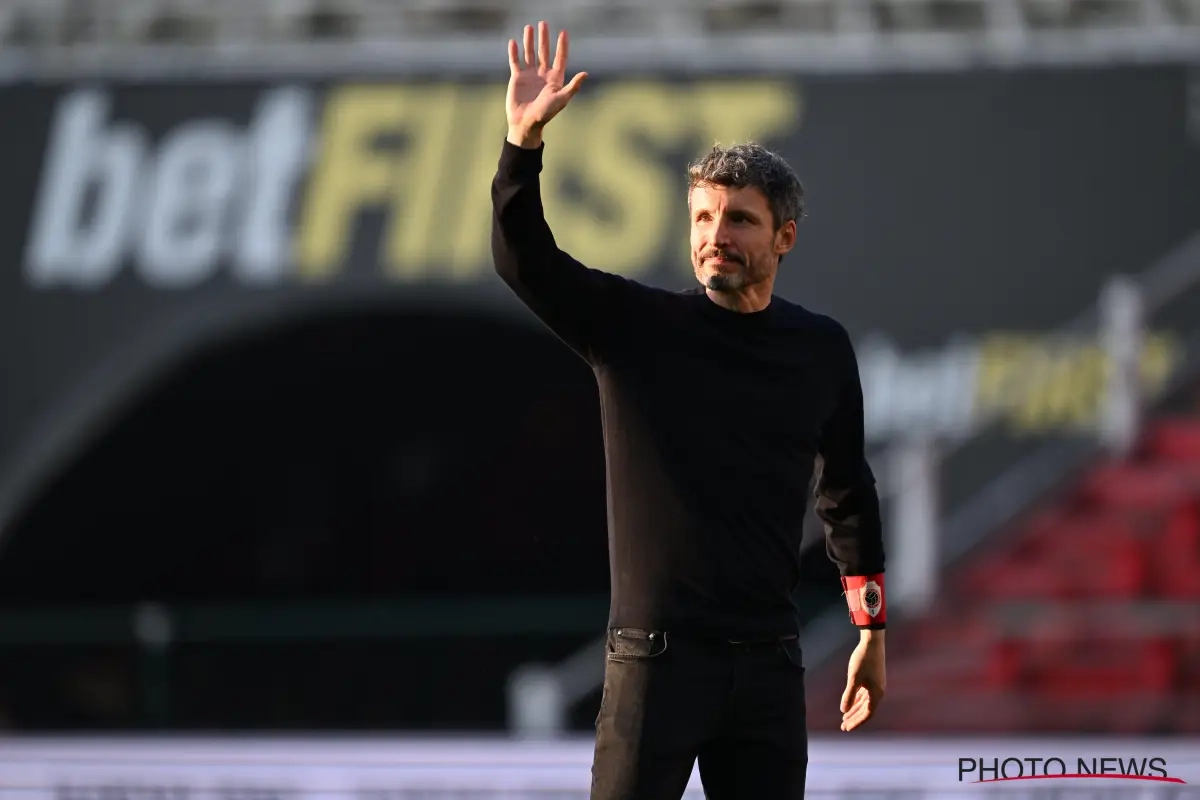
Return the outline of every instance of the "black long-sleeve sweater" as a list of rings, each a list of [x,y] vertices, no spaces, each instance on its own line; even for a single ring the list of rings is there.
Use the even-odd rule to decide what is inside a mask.
[[[855,355],[847,331],[836,321],[775,296],[761,312],[740,313],[716,305],[701,288],[679,292],[662,290],[582,265],[558,247],[544,216],[540,190],[543,148],[524,149],[505,141],[492,188],[494,210],[492,246],[496,272],[537,317],[593,368],[599,387],[606,458],[611,589],[610,625],[731,637],[765,637],[797,633],[798,623],[793,598],[799,582],[802,531],[813,470],[821,463],[815,510],[826,526],[827,553],[845,576],[876,575],[885,569],[876,483],[864,455],[862,394]]]

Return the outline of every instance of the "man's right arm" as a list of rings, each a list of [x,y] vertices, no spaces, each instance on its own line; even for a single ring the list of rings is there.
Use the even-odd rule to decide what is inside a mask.
[[[491,243],[495,270],[527,307],[560,338],[588,362],[594,364],[600,360],[618,325],[622,298],[629,292],[630,282],[618,276],[585,267],[558,247],[544,214],[540,186],[544,147],[539,138],[534,146],[521,146],[505,139],[492,187],[493,219]]]

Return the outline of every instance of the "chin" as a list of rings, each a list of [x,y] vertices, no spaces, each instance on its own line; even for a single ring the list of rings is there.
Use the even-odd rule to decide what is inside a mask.
[[[745,282],[742,276],[738,274],[717,274],[713,273],[706,276],[700,281],[707,289],[718,292],[724,292],[737,291],[744,287]]]

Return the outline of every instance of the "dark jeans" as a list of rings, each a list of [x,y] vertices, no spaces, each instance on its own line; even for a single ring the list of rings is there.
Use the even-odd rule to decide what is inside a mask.
[[[600,711],[597,717],[591,800],[677,800],[683,795],[697,761],[706,797],[712,800],[798,800],[803,797],[808,762],[804,675],[798,638],[750,643],[691,639],[668,632],[621,628],[608,631],[605,679]]]

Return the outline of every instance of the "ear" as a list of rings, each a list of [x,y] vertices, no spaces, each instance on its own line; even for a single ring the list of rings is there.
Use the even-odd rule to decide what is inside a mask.
[[[776,233],[774,250],[775,254],[781,257],[792,250],[796,241],[797,228],[795,220],[788,220]]]

